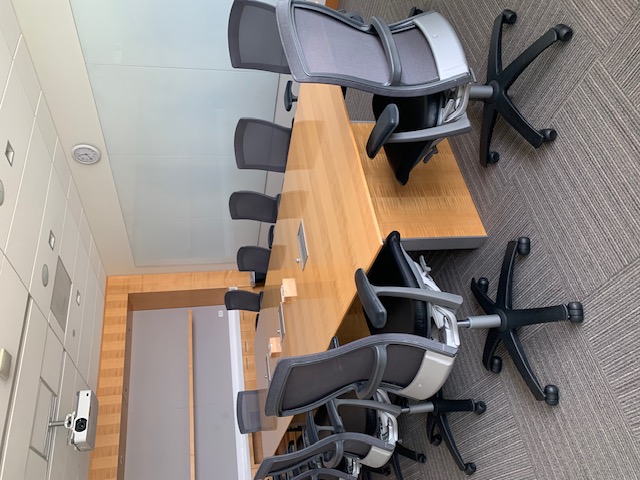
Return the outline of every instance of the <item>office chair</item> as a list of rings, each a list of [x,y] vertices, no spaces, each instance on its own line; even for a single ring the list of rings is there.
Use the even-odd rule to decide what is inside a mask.
[[[239,169],[254,169],[266,171],[281,172],[285,171],[291,135],[291,129],[267,121],[250,118],[241,118],[238,122],[235,132],[234,141],[236,164]]]
[[[239,191],[232,193],[229,199],[229,206],[230,214],[232,219],[246,219],[269,223],[275,223],[277,219],[278,209],[280,198],[279,193],[275,198],[261,193],[249,191]]]
[[[236,254],[238,270],[252,272],[252,287],[258,285],[264,284],[268,268],[271,250],[267,248],[255,246],[242,246]]]
[[[471,86],[475,79],[456,33],[446,19],[437,12],[423,12],[401,21],[388,25],[374,16],[370,25],[364,25],[328,8],[299,0],[279,0],[276,11],[280,34],[293,78],[299,82],[326,83],[356,88],[374,94],[373,109],[377,120],[367,144],[367,154],[372,159],[384,147],[397,180],[402,184],[407,183],[410,170],[422,160],[427,161],[436,152],[435,148],[440,139],[470,131],[471,127],[466,114],[469,98],[486,102],[484,135],[490,138],[496,110],[520,132],[527,132],[525,138],[533,140],[533,133],[522,126],[524,121],[506,95],[508,87],[535,57],[556,40],[566,41],[571,38],[571,29],[564,25],[556,25],[502,73],[500,55],[500,30],[494,29],[495,44],[490,53],[498,59],[493,64],[499,73],[488,76],[487,85]],[[546,129],[539,132],[533,145],[537,147],[544,141],[552,141],[557,136],[553,130]],[[512,24],[515,20],[515,13],[506,11],[499,17]],[[481,158],[483,165],[489,162]],[[408,97],[412,100],[398,100]]]
[[[228,25],[228,43],[231,62],[233,68],[259,70],[282,74],[289,74],[290,72],[279,36],[274,5],[252,0],[234,0],[230,13]],[[292,93],[290,85],[285,91],[284,99],[286,111],[290,111],[293,103],[298,100]]]
[[[279,475],[296,480],[310,479],[337,479],[356,480],[358,472],[351,469],[351,464],[357,469],[358,461],[366,457],[370,454],[374,455],[390,451],[390,445],[384,441],[368,435],[353,433],[339,433],[325,438],[307,447],[286,454],[264,458],[254,478],[256,480],[262,480],[272,475],[275,479]]]
[[[263,2],[251,0],[234,0],[230,13],[228,25],[228,44],[231,63],[234,68],[260,70],[283,74],[290,74],[289,68],[279,35],[274,6]]]
[[[557,41],[566,42],[572,38],[573,32],[571,28],[563,24],[558,24],[551,28],[532,44],[505,68],[502,67],[502,25],[507,24],[512,25],[518,20],[515,12],[507,9],[496,17],[493,26],[488,58],[486,84],[471,90],[472,99],[483,100],[484,104],[480,140],[480,163],[485,167],[489,164],[496,163],[499,159],[499,153],[490,150],[490,145],[498,113],[529,143],[536,149],[544,143],[554,141],[557,137],[556,131],[550,128],[538,130],[527,121],[513,103],[508,94],[508,89],[533,61],[545,50]]]
[[[230,290],[225,293],[224,301],[226,310],[241,310],[255,312],[260,312],[263,295],[263,292],[256,293],[243,290]],[[256,315],[255,322],[255,328],[257,329],[259,319],[259,315]]]
[[[463,326],[479,328],[483,325],[500,325],[499,317],[495,316],[474,319],[473,325],[468,325],[466,321],[458,322],[454,314],[462,302],[462,297],[441,292],[428,274],[429,270],[422,258],[418,265],[408,255],[402,246],[399,232],[392,232],[387,238],[368,275],[360,268],[356,273],[356,284],[370,332],[375,335],[393,333],[411,334],[434,339],[442,338],[446,345],[457,350],[460,343],[458,327]],[[447,413],[471,411],[480,414],[485,411],[485,403],[472,400],[445,400],[440,388],[448,376],[453,366],[454,355],[446,368],[440,365],[437,371],[439,388],[430,392],[429,399],[434,405],[434,410],[428,414],[426,428],[431,443],[437,445],[444,440],[457,466],[468,474],[472,474],[476,469],[475,463],[465,463],[455,443],[448,421]]]
[[[554,406],[559,403],[559,390],[557,386],[549,384],[542,388],[535,376],[525,354],[518,335],[518,328],[527,325],[568,320],[572,323],[582,323],[584,317],[582,304],[577,302],[541,308],[519,309],[512,309],[513,298],[512,287],[516,252],[523,256],[530,254],[530,238],[521,236],[517,241],[510,241],[507,246],[502,265],[495,302],[490,299],[487,294],[489,283],[487,277],[480,277],[477,281],[474,277],[471,282],[471,290],[483,310],[488,314],[498,314],[501,319],[501,324],[488,332],[484,348],[482,362],[486,369],[495,373],[500,373],[502,366],[502,359],[494,354],[498,346],[502,341],[513,361],[518,371],[537,400],[543,400],[549,405]]]
[[[397,418],[385,411],[366,408],[360,408],[349,405],[336,406],[331,400],[327,405],[318,408],[314,414],[307,412],[307,427],[301,436],[305,440],[304,444],[309,444],[330,433],[342,431],[362,433],[384,439],[390,444],[394,446],[392,453],[378,458],[375,463],[370,461],[362,462],[363,479],[370,479],[370,473],[390,474],[389,464],[393,467],[397,480],[404,480],[400,464],[400,456],[422,463],[426,463],[426,457],[423,453],[409,449],[400,442]],[[372,398],[376,401],[391,404],[389,396],[385,391],[378,389]],[[354,392],[349,392],[338,399],[358,398]],[[337,348],[339,344],[338,337],[333,337],[330,348]]]
[[[225,293],[224,301],[226,310],[242,310],[254,312],[258,312],[260,311],[263,292],[256,293],[244,290],[230,290]]]
[[[444,383],[457,349],[428,338],[404,334],[380,334],[360,339],[340,347],[316,354],[281,359],[276,367],[266,396],[265,409],[266,415],[288,416],[309,411],[325,405],[338,409],[344,406],[367,408],[387,413],[397,418],[400,414],[409,414],[434,412],[438,415],[450,411],[473,411],[481,415],[486,408],[483,403],[471,400],[441,401],[437,398],[432,399]],[[419,401],[412,404],[397,405],[371,399],[379,389],[387,393]],[[468,474],[475,472],[475,464],[465,464],[463,470]],[[358,398],[348,399],[343,396],[352,391]],[[420,298],[431,298],[430,292],[421,292]]]

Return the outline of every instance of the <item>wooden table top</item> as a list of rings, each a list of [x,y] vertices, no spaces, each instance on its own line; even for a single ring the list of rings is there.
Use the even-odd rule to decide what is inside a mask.
[[[370,269],[388,233],[397,229],[405,241],[417,241],[424,248],[424,241],[435,248],[474,248],[484,241],[486,234],[451,150],[445,141],[439,145],[440,153],[427,164],[416,167],[407,186],[400,186],[396,181],[382,151],[373,161],[367,158],[364,148],[373,123],[350,123],[340,87],[302,83],[296,113],[271,256],[255,343],[256,374],[258,389],[268,388],[268,377],[280,357],[307,354],[326,350],[356,296],[354,273],[359,268]],[[272,430],[260,433],[263,455],[268,456],[274,453],[291,419],[262,417]],[[280,336],[279,308],[282,300],[281,287],[284,279],[294,279],[297,294],[281,303],[285,329],[281,354],[269,356],[269,339]],[[297,260],[300,256],[297,235],[301,220],[304,225],[308,255],[304,270]],[[429,244],[434,239],[441,243]]]

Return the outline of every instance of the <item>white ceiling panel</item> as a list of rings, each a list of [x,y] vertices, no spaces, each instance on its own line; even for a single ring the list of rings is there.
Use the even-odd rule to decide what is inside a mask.
[[[136,266],[178,265],[234,262],[238,246],[257,244],[259,223],[247,221],[231,221],[228,208],[228,198],[233,191],[240,190],[264,191],[266,173],[257,171],[237,170],[233,156],[185,157],[112,155],[110,159]]]
[[[233,154],[233,137],[237,120],[244,116],[273,120],[278,76],[272,73],[236,70],[226,71],[195,70],[137,67],[120,67],[87,65],[88,70],[109,155],[229,155]]]

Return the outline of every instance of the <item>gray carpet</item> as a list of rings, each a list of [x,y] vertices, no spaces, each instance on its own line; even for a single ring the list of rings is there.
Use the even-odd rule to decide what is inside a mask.
[[[500,120],[491,146],[502,155],[499,163],[484,169],[477,160],[481,104],[471,104],[469,111],[475,130],[450,141],[489,235],[486,245],[475,251],[427,252],[427,258],[434,268],[434,276],[443,289],[464,295],[463,315],[482,313],[468,289],[472,277],[486,276],[492,282],[488,294],[494,295],[506,241],[525,235],[532,237],[531,255],[517,260],[514,287],[514,307],[544,306],[576,300],[585,304],[585,323],[578,326],[566,322],[526,328],[520,334],[533,368],[542,384],[553,383],[560,387],[560,406],[552,407],[536,402],[503,349],[504,365],[500,376],[486,372],[480,363],[485,335],[483,331],[463,332],[461,352],[444,392],[450,397],[483,399],[488,407],[485,415],[453,414],[449,418],[464,459],[477,463],[476,479],[640,479],[640,59],[640,5],[638,0],[541,0],[536,2],[492,0],[441,0],[416,5],[442,12],[458,31],[469,60],[479,80],[484,79],[492,20],[504,7],[518,11],[518,23],[504,28],[504,66],[550,26],[564,22],[574,29],[574,39],[567,44],[556,44],[543,54],[510,90],[514,101],[536,126],[556,128],[559,136],[556,142],[535,150]],[[444,445],[432,447],[426,437],[424,415],[402,420],[404,444],[424,451],[429,459],[425,465],[403,460],[404,479],[461,479],[465,476],[456,468]],[[342,0],[341,8],[394,21],[405,17],[413,4],[408,0]],[[348,109],[353,120],[371,119],[370,96],[351,90],[347,96]]]

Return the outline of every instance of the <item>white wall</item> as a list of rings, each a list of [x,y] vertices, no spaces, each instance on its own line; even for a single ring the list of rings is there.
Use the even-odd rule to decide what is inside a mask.
[[[87,479],[90,454],[76,452],[66,444],[67,432],[60,428],[50,437],[46,428],[52,398],[56,401],[55,416],[61,418],[72,410],[76,390],[88,388],[96,391],[102,328],[106,276],[68,165],[66,155],[59,143],[57,133],[10,0],[0,0],[0,181],[5,194],[0,206],[0,348],[5,348],[13,358],[8,380],[0,379],[0,430],[2,434],[0,480],[37,479],[68,480]],[[51,313],[50,307],[59,256],[72,282],[70,306],[65,330]],[[8,142],[14,151],[11,164],[4,154]],[[43,281],[43,269],[48,269],[48,283]]]

